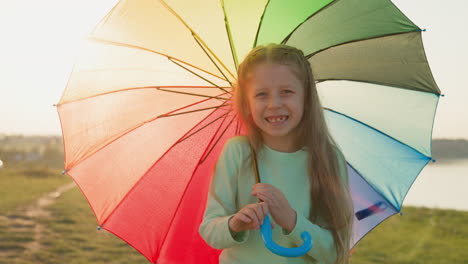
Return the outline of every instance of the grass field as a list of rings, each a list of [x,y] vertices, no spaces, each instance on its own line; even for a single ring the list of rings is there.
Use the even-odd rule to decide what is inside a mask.
[[[61,263],[80,264],[91,263],[102,264],[114,263],[118,264],[129,263],[149,263],[146,259],[131,247],[113,235],[104,230],[98,231],[96,220],[89,206],[80,191],[76,188],[64,194],[50,209],[51,213],[51,217],[41,219],[42,224],[48,227],[44,232],[44,238],[42,241],[45,250],[36,251],[30,258],[35,263]]]
[[[351,264],[391,263],[408,264],[423,264],[427,263],[442,264],[468,263],[468,221],[468,212],[464,211],[430,209],[428,208],[407,207],[403,209],[404,216],[394,216],[384,222],[376,228],[361,241],[356,247],[356,251],[352,258]]]
[[[0,192],[0,215],[4,215],[8,212],[16,208],[29,203],[37,199],[44,193],[51,191],[64,184],[72,181],[67,175],[61,175],[60,170],[47,169],[38,167],[24,167],[22,168],[14,168],[8,169],[4,168],[0,170],[0,181],[1,185]]]
[[[57,187],[72,182],[66,177],[48,172],[0,171],[1,190],[0,209],[0,264],[53,263],[66,263],[75,264],[94,263],[98,264],[109,263],[149,263],[143,256],[107,231],[97,231],[95,218],[89,206],[80,191],[75,187],[54,199],[53,203],[43,207],[36,215],[28,213],[28,206],[45,193],[54,191]],[[449,264],[468,263],[468,212],[410,207],[405,207],[403,216],[393,216],[375,229],[358,244],[351,259],[351,264],[390,263],[413,264],[422,263]]]

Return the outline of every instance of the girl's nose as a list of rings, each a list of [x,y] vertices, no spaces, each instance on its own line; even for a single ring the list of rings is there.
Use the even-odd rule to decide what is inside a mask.
[[[281,96],[277,95],[271,95],[269,99],[269,107],[271,108],[275,108],[280,107],[282,103],[282,99]]]

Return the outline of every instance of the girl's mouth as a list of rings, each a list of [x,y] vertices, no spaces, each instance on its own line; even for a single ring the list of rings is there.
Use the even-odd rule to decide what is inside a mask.
[[[288,116],[283,115],[281,116],[274,116],[266,117],[265,120],[270,123],[276,123],[285,121],[290,117]]]

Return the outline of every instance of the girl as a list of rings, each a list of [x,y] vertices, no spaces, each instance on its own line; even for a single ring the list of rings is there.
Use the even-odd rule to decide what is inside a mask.
[[[227,141],[217,163],[209,194],[204,218],[199,230],[200,234],[208,244],[215,248],[224,249],[220,256],[220,263],[348,263],[352,225],[353,210],[348,189],[346,164],[343,156],[330,136],[327,128],[310,66],[302,51],[286,45],[270,44],[254,48],[239,66],[237,84],[234,90],[234,104],[237,112],[247,128],[248,135],[235,137]],[[283,247],[296,247],[302,244],[300,234],[307,230],[313,238],[313,247],[305,256],[294,258],[286,258],[273,254],[264,246],[259,229],[267,212],[271,215],[274,241]],[[262,182],[256,184],[252,164],[251,147],[255,150],[260,174]]]

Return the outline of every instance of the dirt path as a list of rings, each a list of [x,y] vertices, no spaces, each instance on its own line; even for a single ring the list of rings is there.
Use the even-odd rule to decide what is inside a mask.
[[[61,186],[54,191],[46,194],[31,204],[16,209],[6,216],[0,215],[0,220],[2,223],[6,223],[6,233],[14,233],[23,238],[19,238],[16,240],[25,240],[26,242],[21,244],[22,250],[21,254],[30,254],[40,249],[41,247],[40,241],[45,227],[37,221],[37,218],[50,216],[50,212],[47,210],[47,206],[51,205],[59,197],[65,192],[76,186],[74,182]],[[13,246],[9,247],[7,246],[0,249],[0,257],[13,257],[18,255],[19,246]]]

